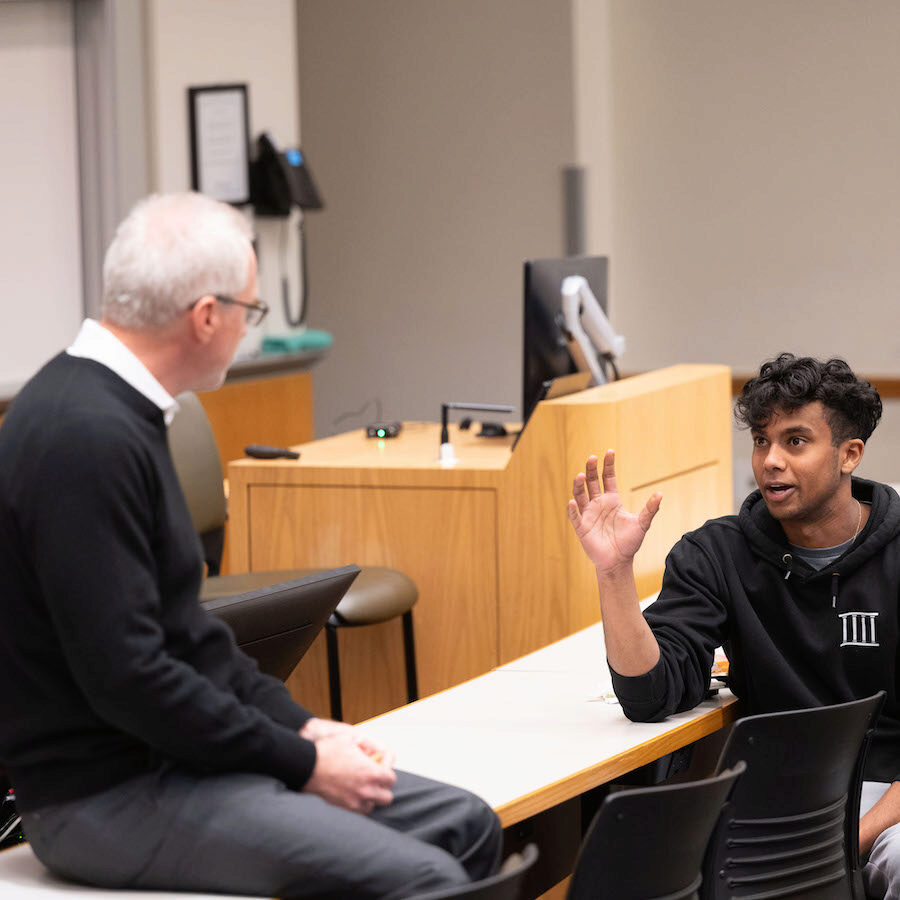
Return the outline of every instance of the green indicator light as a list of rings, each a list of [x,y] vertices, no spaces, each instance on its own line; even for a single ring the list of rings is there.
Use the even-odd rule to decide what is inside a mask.
[[[386,433],[385,429],[381,428],[380,427],[377,431],[377,436],[382,438],[385,437]]]

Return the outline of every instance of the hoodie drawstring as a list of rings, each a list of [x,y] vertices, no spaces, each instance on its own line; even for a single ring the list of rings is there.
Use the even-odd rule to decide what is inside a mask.
[[[836,608],[839,590],[839,573],[835,572],[832,575],[831,585],[832,601],[832,609]],[[793,558],[790,553],[783,554],[782,561],[787,569],[783,580],[788,580],[792,572],[792,564]]]

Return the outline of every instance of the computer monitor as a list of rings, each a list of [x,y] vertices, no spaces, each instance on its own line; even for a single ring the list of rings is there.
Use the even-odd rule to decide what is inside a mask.
[[[607,309],[608,269],[608,257],[570,257],[559,259],[533,259],[524,263],[524,316],[522,421],[527,420],[540,398],[545,382],[579,371],[570,351],[563,320],[561,287],[564,279],[570,276],[581,276],[585,278],[603,310]]]

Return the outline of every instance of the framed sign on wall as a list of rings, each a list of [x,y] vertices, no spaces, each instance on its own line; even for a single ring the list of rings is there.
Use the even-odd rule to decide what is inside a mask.
[[[188,88],[190,131],[192,188],[218,200],[238,205],[249,203],[249,122],[247,84],[230,84],[192,87]]]

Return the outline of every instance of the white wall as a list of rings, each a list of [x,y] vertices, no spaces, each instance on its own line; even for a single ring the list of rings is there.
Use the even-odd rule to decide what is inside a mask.
[[[896,114],[896,86],[900,80],[900,5],[886,0],[759,0],[753,3],[713,0],[661,3],[654,0],[609,0],[612,61],[613,212],[611,281],[615,320],[630,342],[624,368],[638,370],[684,361],[724,361],[740,372],[752,372],[762,359],[786,349],[803,354],[844,356],[859,373],[896,377],[900,371],[900,119]],[[900,441],[900,403],[891,402],[860,472],[895,482],[900,475],[895,449]]]
[[[0,270],[3,274],[0,295],[0,397],[15,391],[41,364],[72,341],[81,318],[82,300],[73,22],[72,3],[61,0],[29,0],[29,2],[0,2],[0,170],[3,188],[2,214],[0,218]]]
[[[612,138],[612,109],[613,93],[609,0],[572,0],[572,51],[575,143],[577,164],[586,168],[585,206],[586,210],[586,247],[592,254],[610,256],[612,243],[612,185],[613,181]]]
[[[309,217],[310,275],[314,321],[335,333],[335,349],[316,372],[317,434],[359,426],[376,415],[374,402],[358,415],[338,418],[380,398],[385,418],[436,420],[442,400],[521,403],[522,261],[529,256],[555,256],[563,251],[562,167],[574,161],[570,16],[568,4],[552,0],[300,0],[300,73],[304,144],[328,208]]]
[[[843,0],[761,0],[750,4],[704,0],[668,4],[647,0],[616,0],[612,4],[614,103],[614,204],[615,286],[623,328],[640,335],[625,364],[637,368],[665,361],[716,358],[725,348],[733,364],[749,372],[763,355],[798,346],[814,354],[844,354],[865,372],[889,374],[900,372],[900,328],[847,327],[857,316],[900,326],[896,297],[900,288],[900,176],[900,118],[894,114],[900,69],[900,4]],[[641,328],[651,313],[655,326]]]
[[[296,9],[294,0],[190,0],[147,0],[148,77],[150,100],[151,170],[154,189],[162,191],[190,190],[191,184],[187,87],[227,83],[248,84],[250,134],[252,142],[261,131],[268,131],[279,146],[294,146],[300,138],[298,70],[296,44]],[[279,243],[282,220],[258,220],[256,224],[259,241],[259,294],[273,309],[263,327],[269,334],[286,331],[280,306]],[[291,227],[286,256],[292,284],[297,291],[298,274],[296,229]],[[248,335],[245,350],[260,342],[261,335]]]

